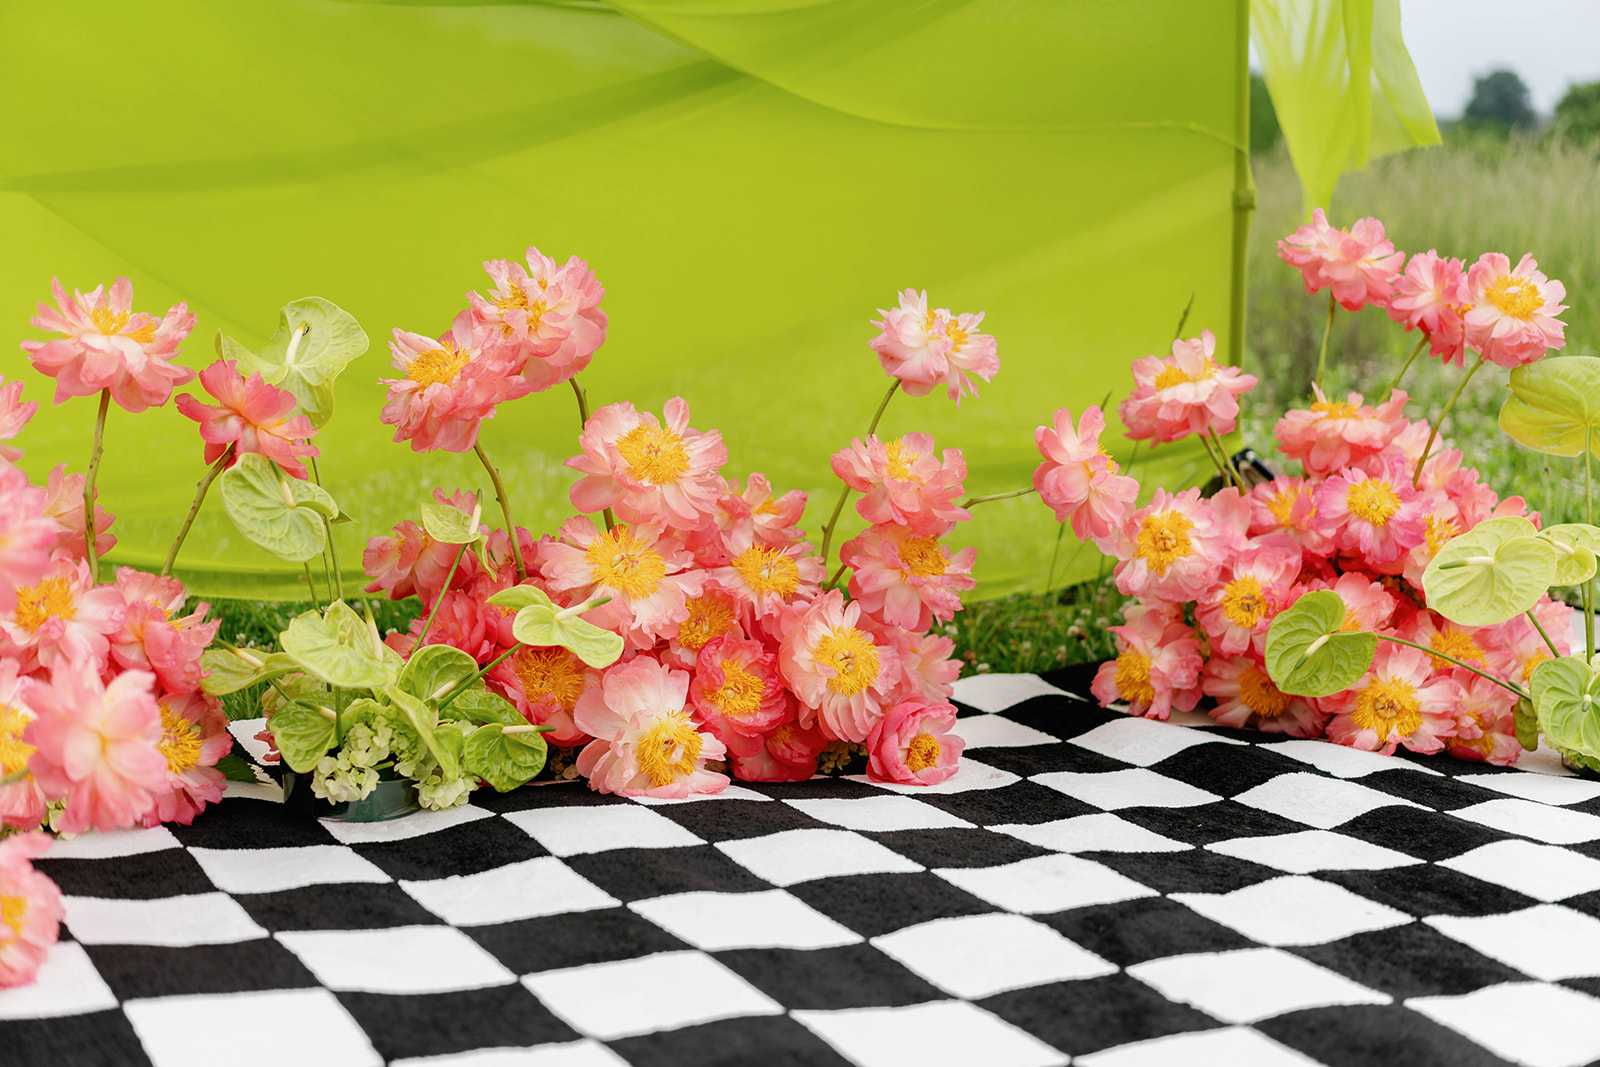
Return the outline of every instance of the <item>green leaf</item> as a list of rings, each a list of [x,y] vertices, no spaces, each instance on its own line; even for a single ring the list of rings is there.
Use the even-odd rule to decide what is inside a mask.
[[[323,427],[333,414],[333,383],[351,362],[366,352],[371,342],[355,318],[336,305],[318,296],[292,301],[281,309],[279,329],[260,351],[254,351],[220,334],[217,348],[224,357],[238,361],[243,374],[260,373],[267,382],[287,390],[295,396],[299,407],[315,427]]]
[[[435,541],[459,545],[472,543],[483,535],[481,519],[481,506],[474,495],[475,502],[470,513],[463,512],[453,505],[442,503],[434,497],[425,498],[421,504],[421,513],[424,529]]]
[[[1589,356],[1550,357],[1513,369],[1509,376],[1510,396],[1500,410],[1499,423],[1501,430],[1524,447],[1546,454],[1573,457],[1581,455],[1587,446],[1600,456],[1600,444],[1593,436],[1600,428],[1600,358]]]
[[[290,703],[277,710],[270,719],[268,725],[285,764],[298,773],[310,773],[318,762],[336,743],[336,715],[332,710],[301,703]]]
[[[1551,542],[1557,551],[1555,578],[1551,584],[1561,586],[1580,585],[1594,577],[1597,569],[1596,553],[1600,551],[1600,528],[1582,523],[1569,523],[1547,527],[1539,531],[1538,536]]]
[[[326,521],[338,515],[338,508],[332,497],[317,484],[285,475],[273,462],[256,453],[246,453],[221,476],[221,493],[226,513],[246,538],[275,555],[292,562],[304,562],[321,554],[326,541]]]
[[[464,651],[448,645],[434,644],[415,650],[402,671],[396,684],[410,694],[424,700],[438,701],[461,684],[478,676],[479,667],[475,660]]]
[[[467,772],[482,779],[499,792],[506,792],[524,785],[540,772],[546,762],[547,746],[538,728],[511,726],[509,734],[504,726],[494,724],[480,727],[466,741],[463,760]]]
[[[497,723],[503,725],[516,725],[527,722],[511,702],[481,686],[466,691],[450,703],[444,712],[447,716],[482,725]]]
[[[231,752],[217,761],[215,765],[216,769],[221,772],[226,781],[254,784],[258,784],[260,780],[256,776],[250,762],[235,752]]]
[[[1554,746],[1575,751],[1590,757],[1600,757],[1600,717],[1595,702],[1600,693],[1600,682],[1582,656],[1568,656],[1543,662],[1536,667],[1531,680],[1532,694],[1539,725]]]
[[[616,662],[623,653],[623,641],[621,636],[585,621],[578,616],[592,607],[591,603],[564,609],[557,607],[546,593],[532,585],[517,585],[490,596],[488,603],[517,610],[511,631],[520,643],[537,647],[563,647],[570,651],[591,668],[602,669]]]
[[[442,775],[446,778],[454,778],[460,775],[460,764],[458,756],[446,742],[439,737],[437,712],[434,706],[392,685],[384,693],[385,697],[417,734],[440,767]]]
[[[352,728],[363,723],[374,727],[378,721],[391,714],[390,708],[372,699],[363,697],[353,701],[342,709],[339,714],[339,733],[341,737],[347,736]]]
[[[1286,693],[1313,697],[1330,695],[1348,688],[1363,677],[1374,658],[1377,639],[1372,633],[1342,631],[1347,608],[1341,598],[1330,589],[1305,594],[1292,606],[1276,616],[1269,629],[1265,657],[1268,674],[1279,689]]]
[[[201,689],[211,696],[221,696],[237,692],[264,681],[292,672],[298,668],[294,660],[280,652],[258,652],[253,650],[213,647],[205,650],[200,657],[204,674],[201,680]]]
[[[384,645],[374,626],[342,601],[333,601],[322,615],[313,610],[297,616],[279,637],[282,649],[307,671],[329,684],[341,688],[378,690],[391,684],[399,673],[398,657]]]
[[[1486,626],[1500,624],[1532,608],[1553,584],[1556,574],[1556,550],[1548,540],[1541,539],[1531,521],[1514,515],[1486,520],[1446,543],[1425,569],[1422,580],[1429,607],[1454,622],[1469,626]]]
[[[1529,751],[1537,750],[1540,734],[1537,712],[1532,702],[1526,698],[1522,698],[1517,701],[1514,712],[1514,730],[1516,738],[1523,749]]]

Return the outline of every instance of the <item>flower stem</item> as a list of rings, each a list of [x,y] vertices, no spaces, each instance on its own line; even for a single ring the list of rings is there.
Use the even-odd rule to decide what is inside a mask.
[[[103,454],[104,432],[111,396],[110,389],[102,389],[100,396],[93,436],[92,449],[84,486],[85,544],[86,558],[92,582],[98,582],[98,564],[96,518],[95,512],[97,475]]]
[[[849,485],[844,485],[823,532],[820,554],[825,565],[830,547],[836,526],[851,491]],[[866,436],[870,437],[874,434],[889,403],[900,388],[901,383],[897,378],[885,394],[877,408],[867,430]]]
[[[1216,447],[1219,458],[1220,457],[1225,479],[1230,480],[1242,493],[1246,489],[1241,474],[1235,466],[1232,459],[1219,435],[1213,430],[1208,430]]]
[[[1554,657],[1561,658],[1561,653],[1531,609],[1524,613],[1546,644]]]
[[[183,545],[213,482],[232,461],[236,448],[236,444],[230,444],[227,448],[207,470],[205,474],[197,484],[196,493],[174,541],[169,550],[160,572],[161,576],[168,576],[173,571],[177,557]]]
[[[518,534],[511,512],[508,494],[498,471],[480,444],[474,443],[474,450],[489,476],[495,490],[506,525],[512,549],[518,583],[526,579],[527,574],[522,556]]]
[[[321,599],[314,585],[311,572],[308,561],[304,561],[303,566],[304,576],[310,596],[312,605],[320,609],[321,607]]]
[[[1338,305],[1330,289],[1328,303],[1328,311],[1319,351],[1315,382],[1320,387],[1324,384],[1325,362],[1335,315]]]
[[[824,592],[835,588],[848,566],[845,563],[841,562],[821,590]]]
[[[1594,579],[1582,584],[1582,607],[1585,617],[1585,653],[1586,661],[1592,660],[1595,654],[1594,590]],[[1591,460],[1592,433],[1585,434],[1584,450],[1585,522],[1592,526],[1594,522],[1592,487]]]
[[[1445,660],[1501,687],[1524,699],[1529,699],[1529,694],[1516,686],[1481,670],[1451,655],[1405,639],[1380,633],[1375,633],[1378,639],[1416,649],[1436,658]]]
[[[468,545],[464,543],[459,547],[440,592],[431,608],[419,633],[416,643],[417,648],[422,647],[436,615],[451,584]]]
[[[580,433],[590,419],[590,412],[586,393],[575,376],[568,379],[576,399],[580,416]],[[603,508],[602,513],[606,529],[611,532],[615,527],[615,517],[611,507]]]
[[[1001,493],[970,497],[960,503],[961,508],[966,509],[980,504],[1023,496],[1036,492],[1034,487],[1030,486],[1025,488]]]
[[[1468,371],[1431,427],[1425,446],[1417,462],[1413,477],[1413,488],[1419,486],[1422,472],[1444,421],[1452,411],[1471,379],[1483,365],[1485,360],[1481,354],[1478,359]]]
[[[1223,481],[1224,486],[1231,484],[1232,480],[1227,469],[1212,446],[1211,440],[1206,434],[1202,434],[1197,438],[1201,441],[1202,445],[1214,467]]]
[[[1419,340],[1412,352],[1396,376],[1389,384],[1388,391],[1391,395],[1399,387],[1411,367],[1428,343],[1429,339],[1425,333]]]

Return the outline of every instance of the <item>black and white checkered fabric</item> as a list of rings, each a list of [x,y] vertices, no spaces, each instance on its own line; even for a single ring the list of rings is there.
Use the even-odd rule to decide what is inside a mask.
[[[1539,756],[1534,771],[1372,755],[1328,744],[1126,718],[1091,707],[1035,676],[983,676],[960,683],[968,760],[955,780],[924,791],[839,778],[776,786],[735,785],[717,799],[632,803],[564,785],[476,795],[470,807],[379,824],[326,824],[287,817],[265,788],[247,787],[188,828],[163,828],[63,841],[42,865],[67,895],[66,933],[33,987],[0,994],[0,1064],[21,1065],[474,1064],[859,1064],[874,1067],[1202,1064],[1581,1064],[1600,1056],[1600,783],[1568,776]]]

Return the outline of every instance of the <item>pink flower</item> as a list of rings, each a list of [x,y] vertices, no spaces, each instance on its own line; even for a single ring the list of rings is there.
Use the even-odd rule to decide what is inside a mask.
[[[1327,737],[1338,743],[1391,755],[1398,745],[1419,753],[1437,752],[1444,747],[1445,739],[1457,733],[1454,708],[1461,695],[1459,685],[1434,673],[1426,653],[1381,640],[1372,666],[1362,680],[1349,689],[1319,701],[1334,717],[1327,725]]]
[[[1389,463],[1375,475],[1353,468],[1327,479],[1317,490],[1316,503],[1318,518],[1339,549],[1355,555],[1369,564],[1379,566],[1392,563],[1425,540],[1424,502],[1411,484],[1410,474],[1400,463]]]
[[[690,698],[698,722],[718,738],[735,754],[752,755],[763,747],[762,736],[784,720],[792,709],[792,699],[783,687],[775,659],[760,642],[727,635],[702,648],[690,687]]]
[[[27,769],[34,747],[23,740],[24,731],[34,715],[23,703],[22,692],[28,682],[19,676],[16,661],[0,658],[0,783],[12,778],[18,779],[0,786],[0,825],[22,829],[31,829],[39,826],[46,813],[46,798]]]
[[[31,484],[21,470],[0,460],[0,611],[10,611],[16,606],[18,590],[39,581],[51,569],[51,552],[61,534],[61,527],[45,513],[45,493]]]
[[[61,560],[39,582],[16,589],[16,605],[10,613],[0,616],[0,639],[26,664],[52,668],[75,663],[97,673],[109,654],[108,636],[121,627],[125,611],[121,595],[111,586],[95,586],[85,562]]]
[[[1343,574],[1329,587],[1340,597],[1347,609],[1342,629],[1376,632],[1390,625],[1396,606],[1395,598],[1384,588],[1383,583],[1363,574],[1351,572]]]
[[[1184,602],[1198,598],[1211,587],[1222,564],[1243,542],[1249,518],[1249,503],[1233,489],[1225,489],[1209,500],[1203,500],[1197,487],[1175,495],[1159,488],[1148,505],[1130,517],[1115,572],[1117,588],[1126,595]]]
[[[1291,538],[1307,553],[1324,556],[1332,550],[1332,540],[1316,524],[1315,491],[1313,486],[1302,478],[1280,477],[1268,482],[1259,484],[1250,491],[1251,516],[1249,534],[1255,536],[1271,533],[1281,533]]]
[[[1341,470],[1382,451],[1408,425],[1404,413],[1407,396],[1403,391],[1394,391],[1385,403],[1375,408],[1364,405],[1362,395],[1351,392],[1345,401],[1328,401],[1318,385],[1312,385],[1317,399],[1307,409],[1290,409],[1276,424],[1275,433],[1281,449],[1288,458],[1301,461],[1308,476],[1322,476]]]
[[[30,324],[65,336],[45,342],[31,341],[21,343],[36,370],[56,379],[55,402],[108,390],[119,405],[133,413],[164,404],[174,388],[191,380],[195,372],[169,362],[196,321],[182,301],[170,308],[162,319],[131,309],[132,286],[127,278],[119,278],[108,291],[103,285],[86,294],[75,292],[70,298],[58,280],[51,281],[57,308],[42,304]]]
[[[951,704],[905,701],[890,708],[874,727],[867,741],[869,758],[868,775],[874,780],[913,785],[933,785],[948,779],[956,773],[965,740],[953,732],[957,712]]]
[[[845,602],[837,589],[826,592],[808,605],[793,605],[778,617],[782,636],[778,663],[784,678],[801,704],[800,723],[803,728],[818,720],[832,739],[856,742],[865,741],[900,678],[900,665],[892,648],[878,641],[861,623],[861,604]]]
[[[732,594],[714,581],[707,581],[697,595],[688,597],[685,604],[686,616],[679,625],[665,656],[680,667],[691,668],[696,664],[699,652],[709,643],[727,634],[744,635],[738,616],[740,606]]]
[[[1127,608],[1125,625],[1110,628],[1117,639],[1118,657],[1099,666],[1090,690],[1103,706],[1110,707],[1120,701],[1126,704],[1128,713],[1165,721],[1174,708],[1183,712],[1192,709],[1200,698],[1201,651],[1191,628],[1164,605],[1136,604]]]
[[[1053,427],[1039,426],[1035,432],[1035,443],[1044,460],[1034,471],[1033,484],[1043,501],[1052,509],[1058,522],[1070,522],[1074,533],[1079,539],[1108,539],[1119,529],[1134,506],[1139,489],[1136,479],[1118,474],[1118,463],[1106,453],[1099,440],[1104,428],[1104,417],[1098,405],[1086,408],[1075,430],[1070,409],[1060,408],[1053,417]]]
[[[320,454],[307,440],[317,432],[305,416],[296,414],[294,395],[266,383],[258,372],[245,379],[233,361],[218,360],[206,368],[199,376],[202,385],[221,405],[207,405],[188,393],[177,398],[177,409],[186,417],[198,422],[203,442],[205,463],[213,463],[232,445],[236,456],[256,452],[273,461],[294,477],[306,478],[307,472],[302,459]]]
[[[871,526],[841,547],[840,559],[852,569],[849,585],[852,600],[860,602],[864,609],[892,625],[924,631],[934,619],[949,621],[961,608],[960,594],[976,586],[971,574],[976,551],[972,546],[950,554],[936,537],[920,536],[902,525],[882,524]]]
[[[164,691],[187,694],[198,687],[201,675],[200,655],[209,645],[221,622],[204,620],[209,606],[202,602],[190,615],[179,615],[187,597],[183,585],[177,579],[154,575],[129,568],[118,568],[114,587],[125,605],[121,627],[111,635],[111,656],[120,667],[153,671]]]
[[[1505,689],[1483,678],[1469,676],[1461,682],[1459,701],[1457,709],[1458,733],[1447,741],[1448,753],[1457,758],[1486,762],[1497,766],[1512,766],[1519,760],[1523,750],[1515,735],[1514,709],[1517,699]]]
[[[1500,253],[1484,253],[1469,269],[1466,282],[1469,307],[1464,316],[1467,344],[1481,352],[1490,361],[1510,368],[1540,359],[1547,350],[1565,347],[1564,324],[1558,317],[1567,307],[1560,302],[1566,295],[1564,285],[1539,271],[1533,256],[1525,254],[1513,269],[1507,256]]]
[[[1270,534],[1253,540],[1230,557],[1214,589],[1207,594],[1196,608],[1196,619],[1211,639],[1213,651],[1234,655],[1264,645],[1267,627],[1277,612],[1288,605],[1290,591],[1300,571],[1302,550],[1291,538],[1281,534]]]
[[[391,535],[375,537],[369,541],[363,555],[363,569],[373,580],[366,588],[367,592],[385,591],[394,600],[416,595],[429,605],[441,590],[460,546],[433,540],[418,522],[407,520],[396,524]],[[460,570],[469,566],[470,550],[463,558]]]
[[[0,441],[14,439],[37,411],[37,403],[21,401],[23,384],[20,380],[4,384],[4,377],[0,375]],[[0,460],[15,463],[23,454],[17,449],[0,445]]]
[[[180,695],[167,694],[159,702],[161,736],[158,747],[167,765],[167,790],[157,792],[154,803],[142,818],[145,825],[173,822],[187,826],[206,806],[222,800],[226,780],[214,765],[232,750],[233,739],[227,728],[227,719],[215,698],[196,691]]]
[[[577,727],[573,714],[584,693],[599,686],[600,673],[589,669],[571,651],[558,647],[523,647],[494,669],[489,677],[499,691],[532,723],[551,727],[545,738],[552,744],[569,747],[587,742],[590,737]]]
[[[5,906],[0,924],[0,988],[24,986],[33,981],[51,946],[56,943],[63,914],[60,891],[53,881],[33,867],[30,860],[46,854],[52,841],[44,833],[34,832],[19,835],[0,842],[0,905]]]
[[[785,547],[805,541],[805,534],[798,525],[807,503],[807,494],[797,489],[774,498],[770,482],[762,473],[751,473],[742,492],[735,492],[731,484],[719,499],[714,518],[717,526],[725,537],[734,530],[748,526],[755,542],[774,547]]]
[[[888,624],[865,614],[861,620],[863,626],[872,632],[880,643],[893,648],[901,670],[901,677],[888,702],[892,704],[912,699],[919,699],[931,703],[946,702],[952,697],[955,682],[961,671],[961,662],[953,658],[954,644],[949,637],[929,632],[910,630]]]
[[[50,684],[30,683],[24,696],[37,717],[25,727],[24,740],[35,747],[29,766],[47,796],[67,800],[58,828],[67,833],[124,828],[135,824],[168,787],[168,765],[159,747],[163,736],[161,715],[151,689],[155,677],[144,671],[125,671],[104,686],[94,665],[76,661],[52,672]]]
[[[1458,259],[1441,257],[1433,250],[1412,256],[1404,271],[1396,280],[1395,290],[1387,308],[1389,316],[1408,331],[1420,328],[1428,339],[1431,353],[1447,365],[1464,362],[1464,344],[1463,305],[1467,303],[1467,286],[1462,262]]]
[[[978,330],[985,314],[954,313],[946,309],[929,310],[926,293],[906,288],[900,294],[896,309],[878,309],[882,318],[871,323],[881,331],[869,342],[887,373],[899,380],[906,394],[914,396],[927,395],[937,384],[946,384],[949,397],[959,403],[963,395],[977,396],[974,376],[989,382],[999,370],[996,340]]]
[[[600,407],[587,421],[580,436],[581,454],[567,460],[567,465],[585,475],[571,488],[571,501],[580,512],[595,513],[609,507],[627,522],[664,524],[680,530],[695,530],[714,514],[726,486],[719,472],[729,455],[719,432],[689,429],[689,404],[675,396],[664,405],[665,423],[625,401]]]
[[[63,463],[50,470],[45,488],[44,514],[55,520],[60,530],[54,554],[76,560],[85,559],[85,515],[84,490],[86,479],[83,474],[68,474]],[[95,508],[96,550],[101,558],[117,544],[117,538],[108,532],[115,517],[97,504]]]
[[[600,793],[671,798],[722,792],[730,781],[725,775],[706,770],[705,763],[726,757],[726,746],[711,733],[701,731],[685,707],[690,679],[686,672],[673,670],[648,657],[641,656],[607,670],[599,686],[591,689],[579,700],[575,717],[578,727],[595,738],[581,751],[576,767]]]
[[[1220,366],[1214,361],[1215,337],[1208,329],[1198,339],[1174,340],[1170,359],[1149,356],[1136,360],[1132,367],[1136,387],[1119,408],[1129,439],[1151,439],[1157,442],[1170,442],[1192,434],[1225,434],[1234,431],[1239,411],[1238,398],[1257,384],[1257,378],[1228,366]]]
[[[658,526],[620,524],[612,531],[597,530],[587,518],[577,517],[562,525],[561,540],[544,546],[539,567],[552,593],[570,593],[575,603],[602,594],[613,599],[584,616],[588,621],[623,634],[636,650],[647,651],[661,638],[670,638],[688,616],[687,599],[699,593],[705,580],[704,572],[693,569],[693,558]]]
[[[520,397],[533,390],[531,384],[518,377],[514,354],[501,347],[488,347],[490,339],[475,325],[470,313],[462,312],[454,321],[449,331],[436,340],[397,329],[390,344],[393,365],[405,374],[402,378],[380,380],[389,389],[381,420],[396,427],[395,441],[410,440],[414,451],[444,450],[464,453],[475,446],[481,421],[491,417],[500,403]]]
[[[494,343],[507,348],[535,392],[544,390],[574,376],[585,368],[606,337],[607,317],[599,306],[605,290],[585,261],[573,256],[560,266],[531,246],[526,251],[527,268],[508,260],[487,261],[484,266],[495,286],[487,299],[475,292],[467,294],[472,313]]]
[[[1278,242],[1278,255],[1286,262],[1300,270],[1308,293],[1330,288],[1334,297],[1349,311],[1357,311],[1368,304],[1385,305],[1393,290],[1396,277],[1405,258],[1387,239],[1381,221],[1369,217],[1359,219],[1346,231],[1332,227],[1321,208],[1315,210],[1311,221]]]
[[[825,564],[802,542],[779,547],[755,541],[754,528],[739,527],[723,540],[728,564],[710,571],[709,577],[747,608],[746,618],[770,616],[785,604],[801,599],[814,598],[825,575]]]
[[[745,755],[730,751],[730,759],[735,777],[743,781],[774,782],[804,781],[816,775],[818,756],[829,742],[817,728],[801,728],[792,708],[787,719],[765,735],[762,746],[753,753]]]
[[[853,440],[850,446],[832,455],[832,470],[849,488],[864,495],[857,505],[858,513],[870,523],[898,523],[912,527],[920,533],[937,536],[971,516],[956,503],[963,497],[967,470],[961,450],[945,449],[941,458],[935,455],[932,436],[915,432],[887,442],[875,436]]]
[[[1256,729],[1271,733],[1281,733],[1294,738],[1315,738],[1321,735],[1324,718],[1305,699],[1282,693],[1273,682],[1261,662],[1253,655],[1225,656],[1213,655],[1205,664],[1201,683],[1202,691],[1216,702],[1207,712],[1215,721],[1231,727]]]

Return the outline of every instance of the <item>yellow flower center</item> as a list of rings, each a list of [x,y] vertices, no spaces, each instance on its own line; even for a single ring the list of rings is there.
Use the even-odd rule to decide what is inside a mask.
[[[644,423],[631,430],[617,441],[616,448],[628,467],[630,475],[638,481],[652,485],[670,484],[680,478],[689,468],[689,457],[680,436],[664,428]]]
[[[725,599],[707,594],[687,599],[688,618],[680,625],[677,641],[686,649],[697,652],[712,640],[728,632],[734,624],[734,611],[731,602]]]
[[[1481,711],[1469,711],[1467,717],[1479,728],[1480,736],[1470,739],[1459,737],[1454,738],[1450,743],[1453,748],[1462,748],[1477,752],[1484,757],[1488,756],[1495,744],[1495,737],[1488,729]]]
[[[438,347],[419,354],[408,367],[406,373],[407,377],[423,388],[438,384],[447,384],[454,381],[464,367],[470,362],[471,352],[456,348],[452,341],[445,341]]]
[[[891,478],[902,481],[911,479],[913,475],[912,466],[923,455],[906,444],[903,438],[898,438],[885,443],[885,459],[886,471]]]
[[[1352,719],[1359,728],[1373,730],[1381,742],[1393,736],[1410,736],[1421,727],[1423,720],[1422,711],[1413,686],[1404,680],[1393,678],[1381,678],[1365,686],[1357,696],[1352,713]]]
[[[1268,604],[1259,581],[1254,576],[1244,575],[1233,579],[1225,586],[1221,603],[1224,615],[1233,625],[1246,629],[1254,629],[1266,615]]]
[[[948,557],[935,537],[907,537],[900,542],[899,553],[903,570],[913,577],[928,577],[943,575],[948,569]]]
[[[830,668],[834,673],[827,681],[827,687],[838,695],[853,696],[868,688],[878,677],[880,665],[879,653],[870,636],[858,628],[849,626],[832,629],[817,643],[814,657],[818,663]]]
[[[160,708],[163,734],[158,747],[165,758],[171,775],[180,775],[195,766],[200,759],[203,741],[200,726],[169,709],[163,703]]]
[[[22,740],[22,732],[30,719],[20,709],[9,705],[0,704],[0,777],[7,777],[25,769],[29,759],[36,749]]]
[[[65,577],[47,577],[37,584],[18,589],[15,616],[18,624],[30,633],[36,632],[50,619],[72,620],[77,612],[71,585]]]
[[[1300,487],[1292,487],[1270,495],[1266,498],[1266,505],[1270,513],[1279,526],[1290,527],[1293,523],[1293,511],[1302,495]]]
[[[1207,380],[1215,374],[1217,367],[1212,359],[1206,358],[1198,375],[1190,375],[1175,360],[1166,364],[1155,380],[1155,389],[1160,390],[1187,383]]]
[[[1239,676],[1239,693],[1241,701],[1258,717],[1264,719],[1275,719],[1287,711],[1292,699],[1276,687],[1265,671],[1251,663]]]
[[[1359,408],[1346,401],[1333,401],[1321,400],[1312,403],[1311,410],[1329,419],[1347,419],[1359,417]]]
[[[954,349],[959,350],[965,343],[968,338],[968,333],[958,325],[957,321],[953,319],[945,325],[945,334],[951,342]]]
[[[1459,526],[1454,519],[1430,514],[1425,521],[1425,532],[1426,542],[1430,555],[1436,554],[1443,545],[1461,532]]]
[[[1115,682],[1118,693],[1127,702],[1148,704],[1154,701],[1155,693],[1150,677],[1151,663],[1149,657],[1131,648],[1120,653],[1115,662]]]
[[[1158,576],[1163,575],[1175,563],[1191,554],[1193,547],[1189,532],[1194,526],[1193,521],[1179,511],[1169,510],[1152,513],[1144,518],[1135,539],[1135,555],[1144,560]]]
[[[797,589],[799,582],[798,568],[795,560],[779,549],[756,544],[733,559],[731,566],[749,589],[758,595],[776,595],[783,598],[791,596]]]
[[[586,560],[591,566],[596,583],[618,590],[631,599],[645,598],[654,594],[666,574],[666,564],[662,556],[641,539],[632,534],[627,526],[619,525],[613,530],[600,533],[586,551]]]
[[[1550,654],[1544,649],[1539,649],[1525,658],[1522,662],[1523,679],[1530,682],[1535,669],[1542,663],[1552,658]]]
[[[1485,294],[1487,300],[1505,315],[1524,321],[1530,320],[1543,305],[1544,300],[1537,286],[1530,281],[1508,275],[1498,279],[1489,286]]]
[[[1467,631],[1451,626],[1437,632],[1430,638],[1429,645],[1433,650],[1479,666],[1486,666],[1485,654],[1472,635]],[[1434,657],[1440,664],[1448,664],[1441,657]]]
[[[119,334],[126,325],[130,317],[129,313],[114,311],[110,307],[102,305],[92,309],[89,316],[97,331],[103,336],[113,336]]]
[[[1384,527],[1401,506],[1400,499],[1391,485],[1381,479],[1370,479],[1350,485],[1347,496],[1348,511],[1357,518],[1374,526]]]
[[[584,688],[584,666],[575,655],[564,648],[524,648],[512,659],[512,666],[526,696],[531,699],[550,699],[568,713],[573,710]]]
[[[638,765],[653,786],[666,786],[694,772],[704,742],[687,713],[681,709],[661,716],[652,727],[641,736],[638,743]]]
[[[908,769],[915,773],[936,765],[942,751],[940,743],[932,734],[920,733],[913,738],[908,747],[905,760]]]
[[[529,304],[526,294],[520,285],[512,284],[505,292],[495,297],[493,303],[500,310],[504,312],[528,308]]]
[[[11,937],[6,940],[13,940],[21,937],[23,924],[28,910],[28,902],[25,897],[9,895],[0,895],[0,925],[11,931]]]
[[[724,681],[711,696],[712,703],[725,715],[731,718],[744,718],[754,714],[759,709],[766,694],[766,684],[760,676],[750,671],[736,660],[726,659],[720,663]]]

